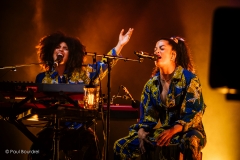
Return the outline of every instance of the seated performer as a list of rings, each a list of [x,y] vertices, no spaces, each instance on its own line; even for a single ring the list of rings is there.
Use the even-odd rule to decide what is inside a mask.
[[[188,47],[183,39],[179,37],[174,37],[170,38],[162,38],[157,42],[153,53],[156,55],[155,68],[150,79],[149,79],[145,85],[141,96],[140,113],[140,121],[130,127],[129,135],[114,142],[114,159],[117,160],[133,159],[138,157],[147,151],[153,149],[157,146],[167,146],[170,144],[177,144],[185,160],[196,160],[200,159],[200,152],[206,144],[206,136],[202,122],[202,118],[206,107],[203,99],[202,90],[199,78],[194,72],[194,68]]]
[[[79,84],[89,84],[90,80],[94,77],[99,77],[94,80],[93,84],[99,84],[99,79],[101,80],[107,71],[107,65],[102,60],[93,65],[82,66],[85,60],[85,54],[86,50],[84,45],[80,41],[78,38],[68,36],[61,32],[57,32],[42,38],[37,46],[37,53],[39,57],[39,61],[43,64],[42,66],[45,70],[45,72],[39,73],[36,77],[36,83],[41,83],[56,84],[63,83],[72,84],[70,83]],[[81,123],[73,122],[65,122],[60,126],[63,128],[63,132],[60,133],[60,150],[64,151],[66,159],[74,160],[75,157],[71,157],[71,155],[67,155],[67,152],[73,150],[78,150],[77,160],[83,159],[90,160],[100,159],[97,147],[95,141],[96,138],[92,129],[83,127]],[[34,150],[38,150],[41,152],[38,154],[30,154],[28,159],[35,160],[47,160],[52,159],[53,155],[53,127],[50,121],[44,128],[44,129],[37,134],[38,142],[32,144],[31,149]],[[128,31],[125,35],[124,33],[124,29],[122,29],[119,35],[119,40],[117,44],[114,48],[109,51],[107,55],[115,56],[119,55],[124,45],[127,44],[132,34],[133,30],[131,27]],[[58,65],[57,59],[59,56],[59,54],[62,59]],[[114,65],[118,60],[113,60]],[[57,62],[55,65],[54,62]]]

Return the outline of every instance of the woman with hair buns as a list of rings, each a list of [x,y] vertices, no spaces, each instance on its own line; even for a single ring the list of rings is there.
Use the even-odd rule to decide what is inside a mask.
[[[129,127],[129,135],[114,142],[114,159],[133,159],[138,157],[147,151],[153,149],[157,146],[167,146],[171,144],[176,144],[183,155],[183,159],[188,160],[197,160],[201,158],[201,154],[200,153],[206,144],[206,136],[202,122],[202,118],[205,111],[206,106],[203,99],[202,88],[198,76],[196,75],[189,49],[184,39],[180,37],[173,37],[169,38],[162,38],[155,44],[154,53],[156,55],[155,66],[151,77],[144,86],[141,96],[140,111],[140,119],[138,123]]]

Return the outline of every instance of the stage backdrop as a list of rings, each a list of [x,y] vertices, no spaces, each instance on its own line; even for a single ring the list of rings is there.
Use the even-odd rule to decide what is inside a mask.
[[[119,33],[122,28],[126,31],[131,27],[134,27],[134,32],[129,43],[123,48],[122,53],[123,57],[137,59],[133,51],[144,51],[149,53],[153,53],[156,41],[161,37],[180,36],[184,38],[191,48],[198,75],[202,83],[204,99],[207,106],[203,120],[208,142],[206,146],[203,150],[203,160],[233,160],[240,159],[240,155],[237,151],[240,146],[239,134],[240,126],[239,106],[240,104],[239,100],[228,100],[225,95],[212,88],[209,83],[210,60],[211,55],[214,15],[215,11],[220,7],[240,7],[240,2],[237,0],[211,0],[191,1],[187,0],[175,1],[153,0],[144,1],[142,0],[120,0],[90,1],[78,0],[66,1],[62,0],[40,1],[24,0],[26,1],[2,0],[0,14],[0,81],[35,81],[35,77],[37,73],[42,71],[38,65],[27,66],[18,68],[14,71],[9,69],[3,69],[7,66],[24,65],[38,62],[35,48],[40,38],[55,31],[60,30],[69,35],[79,37],[82,42],[87,47],[87,51],[99,54],[104,54],[117,45]],[[117,94],[118,90],[120,95],[124,94],[123,90],[119,89],[119,85],[124,85],[129,91],[135,99],[139,100],[144,85],[149,78],[155,63],[149,59],[144,59],[143,63],[118,60],[117,64],[112,70],[110,75],[111,91],[111,96]],[[0,126],[1,127],[0,140],[1,145],[0,152],[0,159],[26,159],[26,155],[21,154],[11,155],[5,153],[5,149],[29,149],[31,141],[22,134],[12,125],[2,120]],[[228,43],[228,45],[217,46],[226,50],[222,58],[231,56],[229,48],[235,47]],[[103,93],[107,94],[107,76],[102,80],[102,87]],[[221,76],[230,78],[237,76],[238,71],[231,74],[227,71]],[[121,99],[117,99],[113,102],[116,103],[129,105],[131,102]],[[118,125],[129,126],[129,122],[117,120]],[[127,133],[127,127],[122,127],[122,132]],[[88,56],[88,62],[92,63],[92,58]],[[224,40],[231,43],[232,38]],[[222,79],[216,79],[216,84]],[[115,132],[114,126],[111,132]],[[30,131],[37,132],[34,129]]]

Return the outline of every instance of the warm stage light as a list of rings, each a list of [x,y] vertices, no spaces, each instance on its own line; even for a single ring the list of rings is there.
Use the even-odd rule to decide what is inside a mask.
[[[35,115],[34,115],[26,120],[30,121],[39,121],[38,116],[36,113]]]
[[[238,92],[238,90],[236,89],[224,87],[216,89],[221,93],[224,94],[237,94]]]

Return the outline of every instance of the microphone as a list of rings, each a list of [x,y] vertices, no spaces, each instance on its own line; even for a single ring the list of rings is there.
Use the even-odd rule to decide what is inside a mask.
[[[132,96],[129,92],[125,86],[121,85],[121,86],[127,95],[126,95],[122,97],[126,99],[130,98],[132,100],[132,104],[131,104],[133,108],[139,108],[140,104],[141,103],[137,100],[134,100]]]
[[[146,58],[153,59],[151,60],[157,59],[156,55],[150,55],[149,53],[141,51],[134,51],[134,54],[138,56],[140,58]]]
[[[58,59],[54,60],[54,67],[57,67],[58,66],[61,61],[62,63],[63,57],[64,56],[60,53],[58,53],[57,58]]]
[[[126,99],[126,100],[131,98],[127,95],[120,96],[116,95],[118,96],[113,95],[112,97],[113,99],[118,98]]]
[[[130,98],[130,96],[126,95],[121,96],[122,99],[126,99],[126,100]]]
[[[135,102],[135,101],[132,96],[129,92],[125,86],[121,85],[121,86],[128,97],[130,97],[131,100]]]

